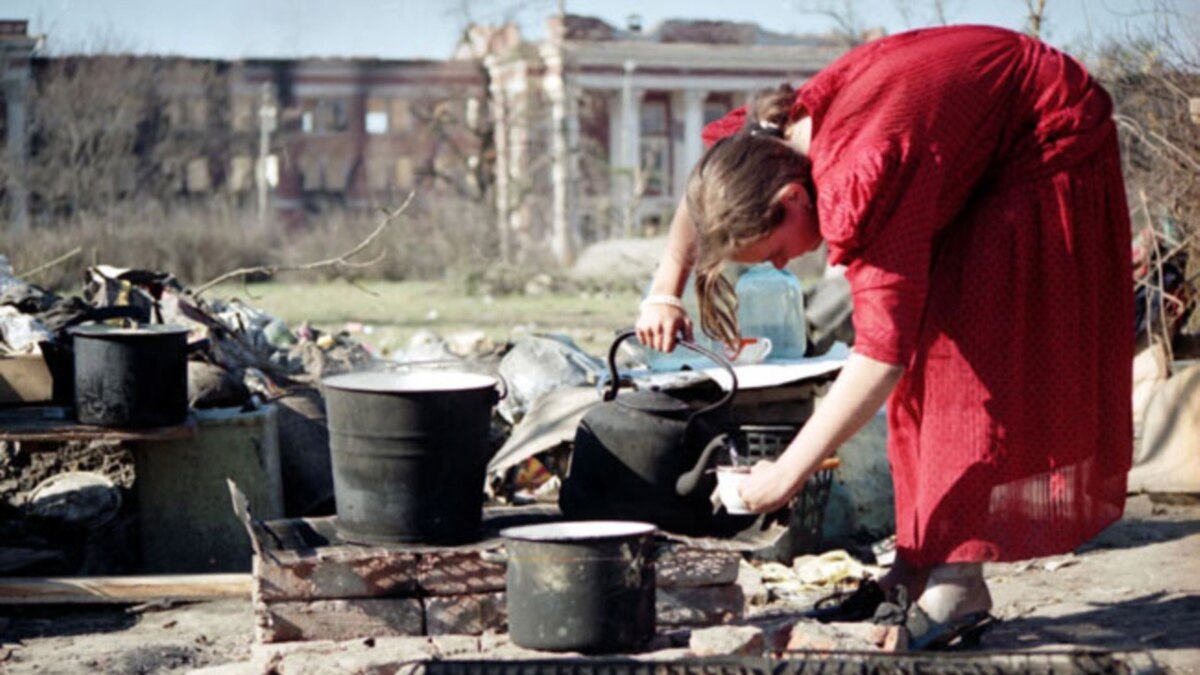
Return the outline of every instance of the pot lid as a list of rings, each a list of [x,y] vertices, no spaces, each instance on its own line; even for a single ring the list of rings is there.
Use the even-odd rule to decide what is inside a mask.
[[[635,521],[568,521],[508,528],[501,530],[500,535],[509,539],[539,542],[564,542],[620,538],[653,534],[657,528],[654,524]]]
[[[72,327],[66,330],[71,335],[102,338],[107,337],[144,337],[174,335],[185,335],[189,333],[189,329],[183,326],[167,324],[150,324],[133,327],[127,327],[98,324]]]
[[[372,371],[336,375],[322,379],[323,386],[340,390],[381,393],[445,392],[495,388],[497,384],[496,378],[482,374],[457,371],[435,370],[421,370],[400,373]]]

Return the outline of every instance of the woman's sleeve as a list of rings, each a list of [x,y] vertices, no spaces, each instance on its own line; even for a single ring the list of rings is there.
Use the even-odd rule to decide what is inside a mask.
[[[865,147],[846,147],[843,156],[854,159],[840,163],[846,168],[822,178],[817,204],[822,233],[828,245],[831,264],[844,264],[853,295],[856,352],[886,363],[907,365],[915,349],[928,292],[933,240],[941,225],[937,206],[942,175],[940,163],[916,150],[912,144],[900,140],[872,144]]]

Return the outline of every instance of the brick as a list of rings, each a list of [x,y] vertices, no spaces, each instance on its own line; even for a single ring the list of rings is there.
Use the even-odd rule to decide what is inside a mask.
[[[258,637],[261,642],[284,642],[298,640],[346,640],[369,637],[422,635],[424,631],[424,612],[420,601],[414,598],[382,598],[380,599],[322,600],[302,602],[279,602],[262,605],[258,610]]]
[[[656,604],[657,621],[659,626],[707,626],[731,622],[741,619],[744,615],[745,600],[741,588],[734,584],[718,586],[670,588],[658,589]]]
[[[458,595],[505,591],[506,564],[499,559],[494,558],[496,551],[480,550],[446,550],[421,553],[417,569],[417,584],[424,595]]]
[[[656,583],[659,588],[668,588],[725,585],[732,583],[737,579],[741,556],[738,552],[722,551],[713,551],[674,545],[660,548],[656,561]]]
[[[424,599],[426,632],[430,635],[480,635],[486,632],[502,632],[507,630],[507,610],[504,592],[492,593],[448,596],[431,596]]]
[[[904,651],[907,646],[907,636],[904,628],[893,626],[881,626],[868,623],[834,623],[824,624],[806,621],[793,624],[786,647],[788,651],[818,651],[825,652],[850,650],[865,651]]]
[[[763,629],[753,626],[721,626],[701,629],[692,632],[689,642],[689,652],[698,657],[729,656],[763,657],[766,643]]]
[[[412,553],[374,547],[335,546],[297,551],[278,551],[254,557],[253,574],[256,596],[264,601],[339,599],[408,596],[415,595],[418,587],[418,556]]]

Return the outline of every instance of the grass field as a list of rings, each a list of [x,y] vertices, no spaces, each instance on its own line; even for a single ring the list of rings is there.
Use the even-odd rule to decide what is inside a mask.
[[[465,294],[455,283],[415,282],[364,282],[361,286],[377,295],[372,295],[346,282],[310,283],[274,282],[224,286],[213,291],[216,297],[239,298],[287,322],[293,328],[304,321],[324,330],[343,330],[349,324],[362,324],[363,330],[357,337],[384,357],[405,346],[414,333],[425,328],[446,337],[457,332],[480,330],[497,343],[531,332],[561,332],[570,336],[586,350],[598,354],[605,350],[615,330],[634,324],[638,295],[630,290],[600,293],[552,292],[541,295],[474,296]]]

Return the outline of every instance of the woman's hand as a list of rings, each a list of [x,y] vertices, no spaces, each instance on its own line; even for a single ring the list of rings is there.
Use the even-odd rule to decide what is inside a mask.
[[[635,325],[637,337],[643,345],[662,352],[669,353],[675,348],[679,334],[689,341],[693,339],[693,326],[685,311],[681,308],[664,304],[644,304]]]
[[[739,495],[748,509],[756,513],[770,513],[785,505],[798,490],[794,475],[788,475],[793,473],[776,466],[774,462],[764,460],[755,463],[748,477],[739,484]]]

